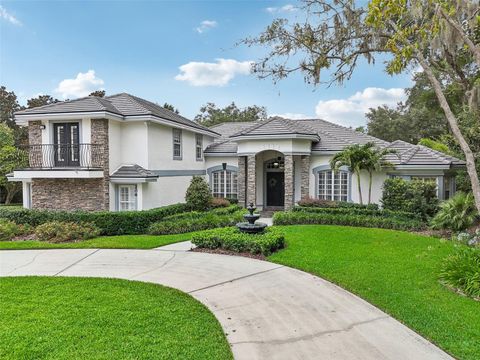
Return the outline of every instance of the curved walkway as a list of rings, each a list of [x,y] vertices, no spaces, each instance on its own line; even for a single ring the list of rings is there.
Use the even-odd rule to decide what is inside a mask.
[[[185,251],[185,247],[179,244],[152,250],[110,250],[106,249],[32,250],[0,251],[0,276],[44,275],[49,276],[111,277],[157,283],[179,289],[191,295],[206,305],[215,315],[223,327],[236,359],[451,359],[448,355],[397,321],[368,303],[346,291],[320,278],[288,267],[247,258]]]

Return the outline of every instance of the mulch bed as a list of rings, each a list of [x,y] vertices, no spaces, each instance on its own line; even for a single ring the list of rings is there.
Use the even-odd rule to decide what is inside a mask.
[[[215,249],[199,248],[195,248],[190,251],[197,252],[208,253],[235,256],[241,256],[249,258],[251,258],[259,260],[266,260],[265,256],[261,254],[253,254],[246,252],[242,252],[242,253],[221,249]]]

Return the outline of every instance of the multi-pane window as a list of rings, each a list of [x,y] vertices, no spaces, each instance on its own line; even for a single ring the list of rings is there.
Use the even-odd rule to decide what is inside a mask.
[[[237,173],[233,171],[226,171],[221,170],[212,173],[212,185],[211,183],[212,191],[212,196],[220,198],[237,198]]]
[[[182,131],[183,130],[174,128],[173,131],[173,159],[182,159]]]
[[[118,190],[118,203],[119,211],[123,211],[136,210],[137,206],[136,205],[136,185],[119,185]]]
[[[196,149],[195,147],[196,155],[196,160],[200,160],[199,161],[203,159],[203,135],[199,134],[197,134],[195,135],[196,145]]]
[[[348,201],[349,179],[348,172],[344,171],[339,171],[335,172],[330,170],[326,171],[322,171],[318,173],[318,198],[325,200],[344,201]]]

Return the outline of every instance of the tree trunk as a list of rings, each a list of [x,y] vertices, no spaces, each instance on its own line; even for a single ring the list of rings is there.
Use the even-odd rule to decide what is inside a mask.
[[[430,66],[421,53],[417,51],[416,56],[420,64],[424,70],[434,90],[438,100],[445,114],[450,127],[455,138],[458,142],[462,150],[465,155],[467,171],[470,177],[473,194],[475,201],[476,208],[480,213],[480,185],[479,176],[476,171],[475,160],[473,153],[462,134],[455,116],[451,110],[443,91],[440,82],[435,76]]]
[[[9,205],[13,199],[15,195],[17,192],[18,191],[14,189],[10,189],[6,188],[6,194],[5,201],[5,205]]]
[[[356,171],[357,177],[357,183],[359,194],[359,196],[360,204],[364,205],[363,204],[362,193],[361,189],[360,176],[360,171]]]
[[[368,200],[368,204],[371,204],[371,200],[372,184],[372,171],[369,171],[369,185]]]

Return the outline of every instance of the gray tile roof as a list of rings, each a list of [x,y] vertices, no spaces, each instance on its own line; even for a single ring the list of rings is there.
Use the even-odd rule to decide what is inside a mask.
[[[82,98],[43,106],[16,112],[15,115],[48,114],[70,113],[91,112],[108,112],[126,117],[129,116],[140,116],[149,115],[174,122],[183,125],[212,133],[212,135],[218,135],[215,131],[201,125],[154,103],[126,93],[121,93],[116,95],[108,96],[103,98],[92,96]]]
[[[115,170],[110,177],[113,178],[158,178],[158,176],[152,172],[136,164],[130,165],[124,165]]]
[[[285,127],[280,127],[280,131],[290,131],[297,130],[305,132],[310,131],[314,131],[321,139],[317,142],[312,142],[312,151],[329,152],[336,152],[341,150],[348,145],[357,144],[364,144],[369,142],[373,142],[382,148],[389,147],[397,152],[394,154],[390,154],[385,158],[394,165],[413,165],[464,166],[465,162],[456,158],[428,148],[420,145],[414,145],[398,140],[391,143],[351,129],[319,119],[291,120],[286,119],[286,123]],[[254,124],[250,123],[226,123],[212,127],[221,134],[221,138],[218,139],[205,150],[205,154],[216,154],[220,153],[231,154],[236,154],[237,150],[237,145],[231,135],[246,133],[254,133],[259,134],[269,127],[268,122],[255,122]],[[271,131],[276,131],[273,127]]]
[[[249,127],[242,130],[230,136],[232,138],[247,136],[279,135],[305,135],[318,137],[318,132],[303,122],[295,120],[286,119],[279,117],[273,117],[267,120],[256,122]]]

